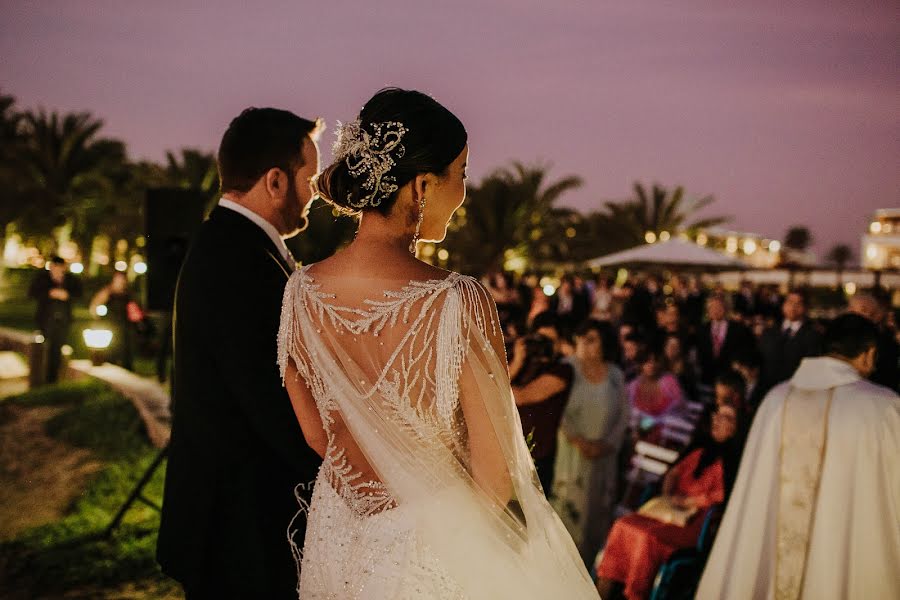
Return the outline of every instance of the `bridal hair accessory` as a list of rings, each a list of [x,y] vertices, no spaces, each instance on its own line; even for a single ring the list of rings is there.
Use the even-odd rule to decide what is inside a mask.
[[[393,121],[368,124],[368,131],[362,127],[361,123],[358,119],[346,124],[338,123],[337,132],[337,140],[333,148],[333,153],[336,160],[345,160],[350,175],[355,179],[365,175],[366,178],[361,187],[369,193],[355,201],[349,193],[347,197],[349,204],[355,208],[375,207],[397,190],[396,177],[389,174],[391,168],[396,165],[395,160],[403,157],[406,149],[400,141],[408,131],[402,123]]]
[[[420,233],[424,218],[426,200],[424,196],[423,196],[419,204],[419,212],[415,232],[410,244],[409,249],[410,253],[415,256],[418,242],[420,238]]]

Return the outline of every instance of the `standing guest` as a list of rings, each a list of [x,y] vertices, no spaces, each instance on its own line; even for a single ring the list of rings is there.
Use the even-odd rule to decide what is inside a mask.
[[[542,335],[532,335],[521,339],[515,343],[509,370],[514,399],[518,409],[524,434],[533,445],[532,456],[539,479],[546,495],[551,495],[557,449],[557,436],[564,409],[571,389],[574,375],[571,365],[563,363],[555,350],[553,341]]]
[[[591,309],[591,290],[584,278],[576,274],[572,280],[574,299],[574,307],[573,311],[574,325],[576,326],[585,320],[589,316]]]
[[[550,314],[551,308],[551,300],[545,293],[539,284],[535,284],[532,290],[531,297],[531,301],[526,321],[526,324],[530,327],[537,316],[546,313]]]
[[[521,277],[516,287],[518,294],[518,300],[526,318],[528,316],[528,312],[533,303],[535,290],[539,287],[539,277],[533,273],[528,273]]]
[[[782,316],[781,308],[785,299],[782,295],[777,284],[770,284],[761,302],[761,310],[768,320],[773,322],[780,321]]]
[[[738,350],[755,344],[755,340],[747,327],[740,322],[727,318],[727,310],[725,299],[720,295],[709,296],[707,303],[707,315],[708,321],[700,328],[697,338],[697,354],[703,383],[711,385],[720,372],[730,368],[733,357]]]
[[[117,271],[113,275],[110,283],[99,290],[92,299],[90,305],[90,313],[100,316],[98,310],[101,305],[106,307],[106,317],[112,327],[113,333],[112,347],[110,349],[111,361],[129,370],[133,370],[134,342],[134,321],[139,320],[138,316],[129,312],[140,311],[129,290],[127,277],[124,272]]]
[[[861,292],[854,295],[849,302],[849,311],[869,319],[875,324],[879,332],[877,347],[876,368],[869,377],[870,381],[897,391],[900,384],[900,346],[892,332],[886,327],[885,320],[886,312],[884,304],[873,294],[866,292]]]
[[[702,446],[692,451],[670,469],[663,480],[662,494],[673,507],[697,511],[684,526],[666,523],[635,512],[621,518],[614,523],[597,570],[598,580],[597,586],[603,599],[614,598],[614,592],[620,590],[628,600],[641,600],[647,598],[659,567],[677,550],[695,545],[703,525],[705,515],[709,508],[724,501],[727,495],[727,472],[739,463],[741,447],[739,415],[732,406],[719,407],[713,417],[710,434]]]
[[[627,388],[629,401],[631,430],[636,438],[660,444],[663,440],[664,417],[677,413],[683,406],[683,393],[675,376],[665,370],[659,352],[651,348],[643,351],[637,358],[637,362],[640,366],[640,372],[637,378],[629,384]]]
[[[53,384],[58,380],[61,363],[61,348],[67,342],[72,316],[72,302],[82,296],[82,285],[80,279],[68,272],[67,262],[59,256],[53,256],[49,262],[49,269],[40,271],[32,280],[29,290],[29,296],[37,301],[36,318],[36,325],[44,337],[46,364],[46,381]]]
[[[764,398],[765,392],[761,384],[760,379],[762,360],[761,355],[757,349],[753,347],[747,347],[736,354],[733,359],[732,364],[732,368],[741,375],[745,384],[745,395],[748,412],[751,416],[755,413]]]
[[[696,276],[691,276],[687,281],[687,294],[683,306],[682,313],[689,328],[696,331],[702,324],[706,295],[701,286],[700,282]]]
[[[503,324],[513,321],[517,321],[520,316],[521,308],[519,296],[517,289],[513,287],[510,276],[503,272],[497,272],[489,276],[487,287],[493,298],[497,306],[500,322]]]
[[[566,276],[562,278],[561,284],[557,292],[556,312],[560,319],[561,329],[566,335],[570,335],[575,326],[587,317],[589,309],[589,305],[586,291],[581,280],[582,286],[578,287],[576,279],[570,276]]]
[[[612,315],[613,293],[609,278],[605,276],[598,276],[597,283],[594,291],[590,318],[595,320],[608,321],[612,319]]]
[[[650,331],[655,324],[655,319],[653,309],[653,297],[646,288],[643,282],[629,282],[624,283],[622,290],[624,298],[624,304],[622,317],[623,321],[633,323],[640,329],[644,331]]]
[[[603,544],[612,519],[616,495],[617,459],[629,418],[624,378],[622,371],[608,360],[614,350],[615,336],[609,323],[588,319],[575,331],[575,354],[565,361],[574,370],[574,380],[562,419],[555,472],[554,493],[561,516],[573,537],[586,564],[590,566],[597,551]]]
[[[768,394],[754,419],[736,482],[696,595],[699,600],[737,600],[763,598],[843,599],[900,598],[900,458],[900,399],[895,392],[864,380],[874,370],[878,331],[874,324],[859,315],[847,314],[835,318],[826,328],[823,357],[805,358],[789,382],[779,385]]]
[[[217,156],[223,198],[202,225],[186,257],[178,280],[174,316],[174,359],[173,420],[157,554],[164,573],[181,582],[187,599],[297,599],[297,568],[286,531],[298,509],[295,494],[309,502],[321,460],[305,441],[277,366],[277,342],[284,289],[297,264],[282,240],[302,230],[312,196],[311,181],[318,171],[317,123],[286,111],[269,108],[248,108],[231,122],[222,139]],[[293,523],[303,534],[305,518]]]
[[[803,358],[821,355],[822,338],[815,326],[807,317],[807,295],[799,290],[792,290],[787,295],[782,306],[783,321],[778,325],[767,329],[758,344],[763,357],[762,379],[767,390],[792,377]]]
[[[544,293],[544,288],[536,284],[531,293],[531,304],[528,313],[526,323],[530,328],[536,317],[541,314],[550,312],[552,307],[550,297]]]
[[[680,308],[676,302],[671,298],[667,298],[658,303],[656,310],[657,327],[654,333],[654,344],[659,347],[663,347],[665,343],[666,338],[670,336],[677,336],[681,344],[682,351],[686,357],[693,352],[694,340],[689,330],[682,321]]]
[[[745,323],[749,323],[752,319],[759,311],[759,300],[750,281],[745,279],[741,281],[739,290],[733,294],[733,298],[732,303],[735,311],[742,319]]]

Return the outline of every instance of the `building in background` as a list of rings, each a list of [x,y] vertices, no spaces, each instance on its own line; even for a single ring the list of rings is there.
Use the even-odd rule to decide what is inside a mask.
[[[900,269],[900,208],[891,208],[877,210],[869,226],[868,233],[861,237],[861,247],[862,265],[867,269],[875,271],[892,270]]]

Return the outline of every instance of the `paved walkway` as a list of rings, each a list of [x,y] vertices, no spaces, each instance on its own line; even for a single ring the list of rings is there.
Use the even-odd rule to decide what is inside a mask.
[[[69,363],[70,370],[102,380],[132,401],[146,427],[148,435],[154,446],[161,448],[167,445],[171,432],[170,394],[167,389],[154,378],[142,377],[118,366],[109,363],[95,367],[90,360],[74,360]]]

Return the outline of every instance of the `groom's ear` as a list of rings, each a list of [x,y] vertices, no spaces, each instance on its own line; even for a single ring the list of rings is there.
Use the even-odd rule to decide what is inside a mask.
[[[263,176],[267,193],[272,197],[278,198],[284,196],[287,186],[286,174],[279,168],[271,168]]]

